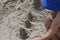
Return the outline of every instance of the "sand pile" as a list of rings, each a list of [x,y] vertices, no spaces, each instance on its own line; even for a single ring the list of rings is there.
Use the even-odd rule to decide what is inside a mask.
[[[46,33],[46,31],[44,27],[44,23],[43,25],[44,19],[45,21],[48,16],[46,15],[48,15],[47,12],[48,14],[47,10],[43,10],[42,8],[38,9],[37,7],[37,10],[34,6],[34,0],[0,0],[0,40],[36,40],[40,37]]]

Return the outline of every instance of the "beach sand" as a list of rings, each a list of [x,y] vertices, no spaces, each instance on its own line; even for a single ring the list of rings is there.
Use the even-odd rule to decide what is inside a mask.
[[[50,17],[49,13],[48,15],[49,11],[48,10],[40,8],[40,11],[39,9],[35,9],[33,3],[34,3],[33,0],[0,0],[0,40],[38,40],[38,38],[39,38],[44,35],[45,35],[47,31],[46,30],[44,26],[44,21],[48,18],[46,17]]]

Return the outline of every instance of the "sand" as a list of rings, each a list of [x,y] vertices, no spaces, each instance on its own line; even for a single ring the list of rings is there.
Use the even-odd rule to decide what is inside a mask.
[[[35,9],[33,3],[35,2],[32,0],[0,0],[0,40],[38,40],[38,38],[39,38],[44,35],[45,35],[47,31],[46,30],[44,26],[44,22],[47,18],[48,17],[51,16],[48,14],[48,10],[42,8],[38,9]],[[49,15],[49,16],[48,16],[48,15]]]

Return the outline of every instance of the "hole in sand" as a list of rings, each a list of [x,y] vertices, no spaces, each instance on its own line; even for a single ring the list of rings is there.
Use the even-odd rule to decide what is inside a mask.
[[[25,40],[29,37],[27,32],[24,28],[20,28],[20,38],[24,40]]]
[[[31,28],[32,25],[29,20],[26,20],[25,23],[25,27],[27,28]]]
[[[32,21],[33,19],[33,14],[32,16],[31,12],[29,12],[28,17],[29,21]]]

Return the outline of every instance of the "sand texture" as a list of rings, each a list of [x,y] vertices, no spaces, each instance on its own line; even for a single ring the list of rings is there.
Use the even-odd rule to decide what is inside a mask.
[[[36,8],[34,3],[34,0],[0,0],[0,40],[38,40],[39,37],[41,37],[43,35],[46,34],[46,30],[44,26],[44,24],[43,24],[44,20],[46,20],[47,19],[47,17],[49,17],[50,15],[48,14],[48,11],[44,9],[42,7],[39,8],[39,7]],[[48,16],[49,15],[49,16]]]

